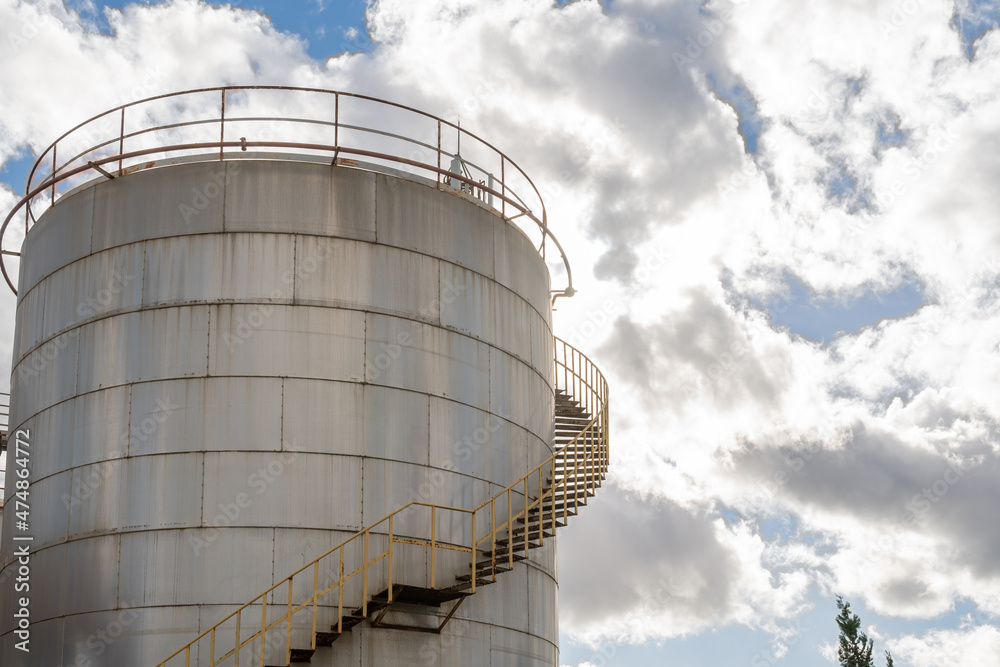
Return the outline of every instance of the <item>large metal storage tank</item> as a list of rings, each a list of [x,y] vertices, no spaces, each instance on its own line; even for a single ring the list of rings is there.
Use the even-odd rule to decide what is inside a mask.
[[[57,201],[27,233],[19,282],[10,424],[34,432],[31,655],[16,651],[12,512],[5,513],[0,558],[0,663],[7,665],[153,665],[208,625],[316,555],[412,499],[472,507],[551,454],[554,394],[549,274],[526,235],[483,203],[414,177],[305,161],[260,159],[172,164],[90,184]],[[464,602],[441,635],[361,626],[312,662],[341,665],[558,665],[554,539],[489,590]]]

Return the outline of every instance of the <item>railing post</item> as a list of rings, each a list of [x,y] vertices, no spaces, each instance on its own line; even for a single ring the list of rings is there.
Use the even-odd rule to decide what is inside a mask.
[[[505,156],[501,153],[501,175],[500,179],[501,191],[501,208],[502,218],[506,220],[506,196],[505,163]]]
[[[367,529],[364,533],[364,541],[363,554],[364,558],[363,573],[363,594],[362,617],[367,618],[368,594],[368,576],[369,554],[369,537],[370,533]]]
[[[436,506],[432,505],[431,508],[431,565],[431,589],[435,589],[436,577]]]
[[[53,182],[50,191],[50,200],[51,204],[54,204],[54,200],[56,185],[56,179],[55,179],[57,168],[57,144],[53,144],[52,157],[51,178],[52,176]]]
[[[318,597],[319,593],[318,589],[319,585],[319,581],[318,577],[319,573],[319,559],[314,562],[314,587],[312,601],[313,599],[312,622],[312,643],[311,647],[314,651],[316,648],[316,638],[317,616]]]
[[[287,615],[286,646],[286,661],[289,665],[291,661],[291,642],[292,620],[293,592],[293,578],[288,578],[288,585]]]
[[[242,610],[238,610],[236,617],[236,630],[235,653],[235,667],[239,667],[240,661],[241,628],[241,620]]]
[[[471,544],[472,542],[471,557],[471,578],[472,586],[471,591],[473,595],[476,591],[476,553],[475,546],[476,524],[476,513],[473,511],[471,522],[472,537]]]
[[[121,157],[124,153],[123,145],[124,141],[125,117],[125,109],[124,105],[121,109],[120,122],[119,154],[118,176],[121,176],[123,172],[123,161]]]
[[[524,496],[524,518],[525,522],[524,541],[525,541],[524,550],[525,559],[527,559],[529,554],[530,523],[529,506],[529,494],[528,479],[525,477],[523,490]]]
[[[267,594],[262,595],[262,622],[260,640],[260,665],[264,665],[266,644],[266,629],[267,625],[266,620],[267,598]]]
[[[513,539],[514,539],[513,532],[512,492],[512,488],[507,490],[508,506],[508,518],[507,522],[508,538],[508,561],[509,569],[513,569],[513,552],[514,548]]]
[[[539,488],[539,518],[538,531],[540,546],[544,546],[544,475],[543,470],[540,466],[538,474]]]
[[[220,105],[221,109],[220,122],[220,152],[219,159],[221,162],[224,158],[224,137],[225,123],[226,97],[227,91],[224,87],[221,91],[221,100]]]
[[[394,515],[391,515],[388,520],[389,522],[389,532],[388,536],[389,542],[387,559],[388,557],[388,563],[387,567],[388,571],[388,603],[391,604],[393,596],[393,560],[394,538]]]
[[[497,576],[496,567],[496,550],[497,546],[496,533],[496,521],[495,498],[490,500],[491,516],[491,541],[492,545],[491,550],[491,569],[494,582]]]
[[[551,520],[551,527],[554,534],[557,528],[556,523],[555,496],[555,489],[556,485],[555,480],[556,475],[555,456],[551,457],[551,476],[552,482],[549,491],[549,495],[552,506],[550,510]]]
[[[436,188],[441,191],[441,184],[442,176],[440,172],[442,165],[442,130],[441,121],[439,118],[437,121],[437,167],[438,171],[436,174]]]
[[[344,549],[342,545],[339,550],[339,567],[338,590],[338,634],[343,633],[343,600],[344,578]]]

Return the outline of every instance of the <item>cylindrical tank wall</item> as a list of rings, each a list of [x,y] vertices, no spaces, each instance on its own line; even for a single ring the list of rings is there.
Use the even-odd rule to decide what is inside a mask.
[[[425,184],[381,173],[291,161],[246,161],[179,165],[143,171],[86,188],[57,203],[29,233],[23,253],[13,362],[11,425],[30,427],[34,436],[32,468],[31,654],[14,650],[12,513],[6,513],[0,557],[0,662],[13,665],[154,664],[275,581],[411,500],[474,508],[550,454],[553,401],[548,272],[529,240],[516,228],[474,202]],[[361,626],[312,661],[359,665],[455,664],[557,664],[555,553],[551,544],[464,603],[442,636]]]

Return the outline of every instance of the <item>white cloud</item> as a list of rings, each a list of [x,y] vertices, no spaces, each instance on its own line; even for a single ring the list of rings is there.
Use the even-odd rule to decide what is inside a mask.
[[[889,642],[889,648],[894,657],[906,661],[914,667],[994,667],[1000,654],[1000,630],[989,624],[955,630],[946,630],[932,631],[922,636],[907,635]]]

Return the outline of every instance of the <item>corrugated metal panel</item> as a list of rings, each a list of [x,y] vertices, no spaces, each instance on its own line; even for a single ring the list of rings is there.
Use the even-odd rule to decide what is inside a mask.
[[[118,561],[120,535],[109,535],[70,542],[65,545],[67,564],[67,571],[86,572],[87,576],[68,577],[62,584],[66,589],[65,616],[88,611],[114,609],[117,605],[117,570],[107,565]]]
[[[53,447],[58,443],[62,447],[71,450],[73,465],[80,466],[102,461],[120,458],[128,455],[129,435],[130,386],[120,386],[83,395],[57,407],[72,406],[73,422],[72,440],[53,439],[49,441]]]
[[[364,392],[364,406],[365,456],[389,459],[423,465],[427,465],[429,458],[429,398],[426,394],[372,385],[367,385]]]
[[[418,322],[369,313],[367,330],[366,363],[368,382],[420,391],[443,397],[451,397],[484,409],[489,408],[489,346],[468,337]]]
[[[120,600],[135,601],[143,605],[231,604],[235,600],[249,601],[269,585],[272,568],[272,528],[227,528],[226,527],[129,533],[122,536],[118,592]]]
[[[202,500],[199,494],[178,493],[176,489],[202,482],[202,453],[186,453],[161,456],[148,456],[117,460],[73,469],[73,487],[75,501],[70,511],[70,534],[76,536],[115,531],[150,530],[178,527],[194,527],[200,525]]]
[[[67,539],[69,528],[69,509],[74,493],[71,483],[73,472],[67,470],[38,481],[33,481],[29,498],[31,534],[33,538],[32,550],[40,550]],[[8,526],[13,529],[14,525],[11,521]],[[74,496],[81,497],[81,493],[77,492]],[[13,510],[13,505],[8,510]]]
[[[209,526],[225,524],[239,526],[358,529],[361,525],[361,459],[355,457],[323,455],[290,451],[236,452],[206,453],[205,458],[205,481],[202,523]]]
[[[82,261],[71,264],[49,276],[37,289],[45,289],[45,305],[44,338],[48,339],[82,322],[125,311],[137,310],[141,304],[144,263],[144,243],[135,243],[95,254]]]
[[[528,632],[529,623],[527,610],[529,609],[528,586],[528,567],[517,567],[513,570],[502,575],[496,583],[490,586],[488,595],[474,595],[467,599],[456,613],[456,618],[473,621],[485,618],[490,619],[491,623],[522,632]]]
[[[129,446],[130,455],[193,451],[245,450],[274,450],[281,446],[281,403],[282,381],[277,378],[222,377],[218,378],[197,378],[136,384],[133,389]]]
[[[64,617],[49,621],[32,622],[32,637],[44,637],[47,641],[36,643],[32,642],[31,658],[39,665],[63,665],[63,643]],[[17,665],[19,661],[23,661],[25,653],[15,647],[15,643],[20,641],[14,634],[4,634],[0,640],[0,662],[5,665]],[[11,615],[15,612],[11,608]]]
[[[19,298],[13,343],[13,361],[16,365],[24,356],[42,342],[44,333],[44,324],[43,320],[44,312],[45,288],[38,288],[24,294],[19,294]]]
[[[328,308],[235,304],[213,306],[209,355],[211,375],[244,375],[333,379],[360,381],[364,376],[364,313]]]
[[[300,237],[297,252],[295,278],[296,303],[307,304],[343,306],[413,318],[436,323],[439,319],[438,306],[438,261],[431,257],[384,246],[339,239],[327,239],[316,237]]]
[[[35,417],[33,426],[40,433],[46,433],[46,442],[33,450],[31,463],[32,482],[36,483],[51,475],[71,468],[73,464],[73,444],[74,416],[76,404],[80,399],[73,399],[54,406],[42,412]],[[8,474],[8,479],[13,477],[12,472]]]
[[[284,234],[215,234],[155,240],[146,243],[147,265],[142,302],[147,306],[181,303],[247,301],[267,303],[291,303],[293,295],[295,237]]]
[[[544,380],[527,364],[493,347],[490,354],[491,411],[508,419],[522,426],[541,438],[548,438],[551,427],[552,413],[546,409],[547,403],[545,396],[550,392]],[[518,387],[517,391],[510,391],[508,387]]]
[[[377,175],[378,204],[378,242],[431,255],[469,268],[490,277],[494,276],[493,227],[499,223],[497,216],[470,203],[426,186],[383,175]]]
[[[282,439],[288,446],[303,451],[360,456],[364,453],[364,411],[363,386],[356,383],[288,378],[284,381]]]
[[[442,262],[440,269],[440,321],[443,326],[490,343],[496,343],[495,311],[493,305],[497,291],[497,284],[480,274],[447,262]]]
[[[152,310],[115,316],[81,326],[79,335],[81,348],[79,376],[79,391],[84,392],[130,382],[206,375],[207,363],[209,311],[208,306],[186,306]]]
[[[36,285],[41,279],[57,269],[89,254],[91,249],[92,216],[94,208],[94,189],[88,189],[75,196],[61,200],[45,214],[33,228],[25,240],[23,256],[32,258],[23,264],[18,292],[26,292]]]
[[[460,632],[455,631],[458,627],[457,623],[440,635],[409,632],[398,630],[365,628],[361,634],[365,664],[383,667],[409,667],[415,664],[433,665],[444,667],[467,667],[488,664],[491,627],[483,624],[465,622]],[[512,662],[492,664],[520,664]]]
[[[528,575],[528,594],[529,600],[528,609],[529,625],[528,632],[539,637],[558,637],[558,613],[557,602],[555,593],[556,583],[550,574],[539,570],[534,567],[527,567]]]
[[[181,168],[136,172],[95,186],[92,246],[93,252],[142,240],[223,231],[223,191],[220,183],[224,181],[224,167],[216,162],[188,164]]]
[[[375,174],[360,171],[326,168],[312,164],[288,162],[230,162],[228,166],[226,200],[226,231],[272,231],[350,238],[375,241]]]
[[[533,305],[537,312],[544,314],[550,312],[550,278],[544,263],[540,262],[529,240],[512,224],[494,226],[495,246],[495,273],[497,281],[523,297]]]
[[[78,341],[75,335],[67,334],[36,349],[19,362],[12,370],[11,385],[11,403],[9,423],[12,428],[20,425],[41,411],[76,394],[77,390],[77,373]]]
[[[498,486],[493,492],[504,487],[528,471],[528,433],[519,427],[491,414],[460,403],[438,398],[431,398],[431,465],[438,468],[449,469],[493,482]]]

